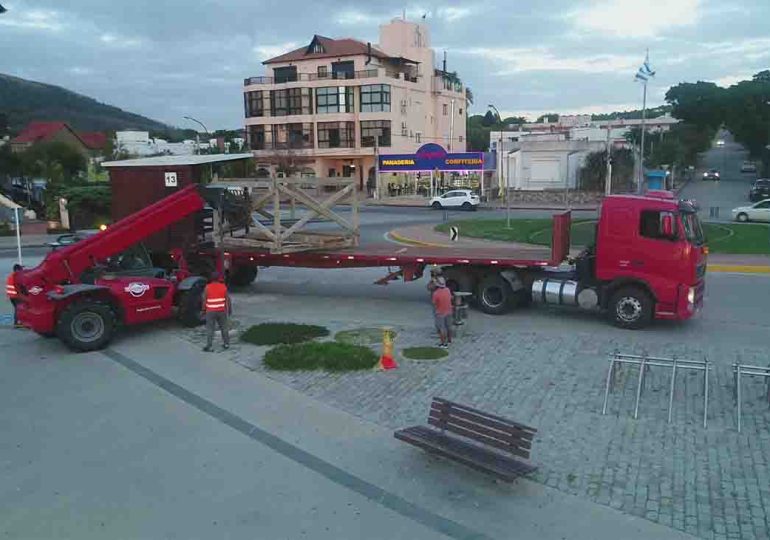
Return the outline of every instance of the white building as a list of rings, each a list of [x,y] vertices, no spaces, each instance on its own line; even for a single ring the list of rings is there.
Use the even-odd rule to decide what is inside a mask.
[[[115,146],[116,152],[123,152],[133,156],[145,156],[161,154],[176,155],[191,155],[195,154],[198,148],[202,150],[210,148],[210,143],[202,142],[198,145],[195,140],[186,140],[179,143],[172,143],[160,138],[151,138],[148,131],[118,131],[116,134]]]

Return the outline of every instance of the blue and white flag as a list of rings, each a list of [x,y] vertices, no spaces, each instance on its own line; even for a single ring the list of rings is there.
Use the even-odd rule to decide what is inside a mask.
[[[638,70],[634,78],[635,81],[641,81],[646,83],[651,76],[652,78],[655,74],[655,71],[652,70],[649,64],[649,60],[650,59],[646,58],[642,66]]]

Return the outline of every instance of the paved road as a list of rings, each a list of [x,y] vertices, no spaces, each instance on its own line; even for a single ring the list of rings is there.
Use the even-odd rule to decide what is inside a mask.
[[[710,216],[710,207],[719,207],[719,220],[725,221],[731,219],[730,211],[735,207],[751,204],[748,199],[749,186],[757,178],[755,173],[741,173],[740,168],[743,161],[747,159],[748,154],[740,144],[736,143],[729,132],[722,132],[716,137],[725,141],[724,147],[715,145],[704,154],[694,179],[682,190],[682,197],[695,199],[701,204],[701,219],[713,220]],[[715,167],[721,174],[720,182],[706,181],[702,180],[702,172]]]

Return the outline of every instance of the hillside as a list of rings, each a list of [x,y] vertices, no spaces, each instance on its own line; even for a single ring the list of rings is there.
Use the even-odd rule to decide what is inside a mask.
[[[68,90],[61,87],[23,79],[0,73],[0,115],[6,115],[5,122],[0,117],[0,131],[4,129],[3,123],[7,123],[7,127],[11,133],[16,133],[31,121],[64,121],[77,131],[110,131],[128,129],[134,129],[166,134],[175,130],[166,124],[101,103],[89,97]]]

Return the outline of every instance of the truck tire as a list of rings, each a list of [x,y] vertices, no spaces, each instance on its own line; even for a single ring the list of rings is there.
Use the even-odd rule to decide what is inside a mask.
[[[640,287],[630,286],[620,288],[612,294],[609,304],[609,315],[614,325],[621,328],[628,329],[640,329],[646,327],[651,321],[653,317],[653,312],[654,302],[648,293]]]
[[[89,299],[72,301],[60,314],[56,326],[56,335],[70,348],[79,352],[84,352],[102,349],[111,341],[116,325],[116,316],[114,310],[104,301]]]
[[[510,285],[507,281],[498,274],[490,274],[483,278],[477,287],[476,300],[479,307],[483,312],[495,315],[505,313],[510,307],[512,303],[514,294]]]
[[[206,284],[202,280],[193,285],[190,289],[182,292],[179,298],[178,313],[178,318],[184,327],[196,327],[204,324],[205,318],[202,312],[203,302],[203,295]]]
[[[244,287],[249,285],[257,278],[258,272],[258,268],[255,266],[236,266],[229,275],[229,284],[235,287]]]

